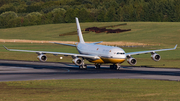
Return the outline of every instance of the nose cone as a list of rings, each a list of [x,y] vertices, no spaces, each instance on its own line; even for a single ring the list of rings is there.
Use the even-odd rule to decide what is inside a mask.
[[[114,62],[118,63],[121,63],[125,61],[126,57],[126,54],[124,50],[118,47],[116,47],[112,49],[112,53],[111,56],[115,59],[113,60],[117,60]]]
[[[120,57],[124,59],[126,59],[126,53],[124,51],[124,54],[121,54]]]
[[[118,57],[120,61],[118,62],[120,63],[124,62],[126,58],[126,54],[121,54],[123,55],[119,55]]]
[[[124,62],[126,58],[126,54],[117,54],[112,57],[114,58],[110,60],[113,60],[109,62],[113,63],[123,63]]]

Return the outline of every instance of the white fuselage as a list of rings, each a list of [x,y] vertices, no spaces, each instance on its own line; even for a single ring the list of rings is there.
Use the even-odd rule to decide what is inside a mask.
[[[125,51],[122,49],[118,47],[114,47],[110,46],[99,45],[88,43],[78,43],[77,46],[77,50],[78,50],[80,54],[92,55],[96,55],[101,58],[99,59],[101,60],[89,60],[90,62],[99,63],[121,63],[125,61],[126,57]]]

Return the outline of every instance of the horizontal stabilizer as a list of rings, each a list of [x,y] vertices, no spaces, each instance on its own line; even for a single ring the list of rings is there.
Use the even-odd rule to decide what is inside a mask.
[[[62,43],[50,42],[51,43],[63,45],[68,46],[76,47],[76,45],[72,44],[66,44]]]
[[[92,44],[98,44],[104,42],[102,41],[98,42],[90,43]]]

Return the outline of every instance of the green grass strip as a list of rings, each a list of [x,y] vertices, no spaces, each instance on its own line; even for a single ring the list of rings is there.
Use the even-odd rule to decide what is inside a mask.
[[[3,101],[57,101],[93,101],[91,100],[98,101],[142,101],[146,100],[151,101],[167,101],[171,100],[178,101],[180,98],[180,91],[179,93],[180,86],[180,82],[176,81],[168,81],[154,80],[132,79],[80,79],[74,80],[68,79],[70,80],[49,80],[27,81],[22,81],[4,82],[0,82],[0,100]]]

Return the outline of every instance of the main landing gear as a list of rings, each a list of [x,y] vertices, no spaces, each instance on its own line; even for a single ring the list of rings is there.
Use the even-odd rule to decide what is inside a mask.
[[[85,65],[84,60],[83,58],[82,63],[79,67],[79,69],[85,69],[86,70],[87,69],[87,65]]]
[[[113,69],[120,70],[121,67],[119,63],[111,65],[110,64],[110,69]],[[87,69],[87,65],[85,65],[84,60],[83,58],[82,61],[81,65],[79,65],[79,69],[85,69],[86,70]],[[101,64],[95,63],[95,69],[100,69]]]
[[[80,64],[79,69],[87,69],[87,65],[81,65]]]
[[[110,65],[110,69],[113,69],[120,70],[121,67],[120,64],[112,64],[114,65]]]

